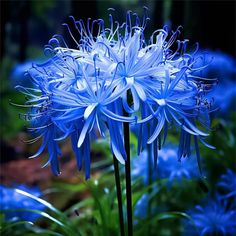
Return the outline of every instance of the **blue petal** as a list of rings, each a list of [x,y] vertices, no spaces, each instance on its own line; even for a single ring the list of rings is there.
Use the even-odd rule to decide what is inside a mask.
[[[117,114],[116,114],[104,107],[102,107],[101,110],[102,113],[111,119],[114,120],[121,122],[134,122],[136,121],[136,117],[129,117],[121,116]]]
[[[156,128],[152,135],[148,140],[147,143],[149,144],[151,143],[157,138],[161,131],[165,123],[165,119],[163,115],[161,115]]]
[[[86,180],[90,178],[90,145],[89,134],[87,134],[84,142],[84,160],[85,172],[85,176]]]
[[[77,145],[79,149],[83,143],[87,133],[89,129],[91,124],[94,120],[94,113],[92,116],[91,114],[85,122],[82,130],[80,134],[80,136],[78,140],[78,141]]]
[[[99,104],[96,103],[94,103],[90,105],[85,109],[84,116],[85,121],[91,114],[97,106]]]
[[[77,147],[78,140],[79,136],[78,133],[81,131],[77,130],[75,131],[71,134],[71,141],[73,150],[76,156],[77,165],[79,170],[83,169],[82,168],[82,167],[83,153],[82,155],[83,146],[80,148]]]

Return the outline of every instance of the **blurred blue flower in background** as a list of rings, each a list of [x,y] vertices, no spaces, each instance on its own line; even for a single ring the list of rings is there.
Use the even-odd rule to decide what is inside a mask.
[[[177,154],[177,148],[163,148],[163,149],[159,151],[159,155],[157,168],[157,172],[161,178],[169,178],[169,182],[174,182],[172,181],[177,180],[179,182],[183,179],[190,179],[199,177],[199,172],[197,163],[196,156],[190,156],[182,158],[179,161]]]
[[[135,206],[134,214],[137,218],[144,219],[147,215],[148,207],[149,195],[147,194],[143,194],[142,196],[137,202]]]
[[[164,179],[168,179],[168,184],[176,181],[180,182],[183,179],[190,179],[199,177],[199,173],[198,168],[197,161],[195,156],[186,157],[179,160],[177,153],[177,147],[165,147],[160,150],[158,154],[157,167],[152,169],[152,180],[156,180],[159,178]],[[134,178],[142,178],[144,183],[148,185],[148,154],[146,150],[137,157],[133,159],[133,163],[132,174]]]
[[[0,185],[0,210],[4,212],[6,220],[9,221],[16,221],[20,220],[31,221],[33,222],[39,219],[40,215],[36,213],[34,213],[27,211],[21,210],[23,211],[17,211],[17,210],[22,209],[37,210],[42,211],[46,208],[45,207],[44,205],[29,197],[17,191],[17,189],[19,189],[30,194],[31,194],[36,197],[41,197],[42,193],[39,188],[35,187],[29,187],[24,185],[20,185],[15,188],[9,188],[2,185]],[[11,211],[6,211],[9,210]]]
[[[27,62],[17,64],[14,66],[11,72],[10,77],[11,82],[12,86],[20,85],[22,86],[29,87],[33,86],[33,84],[32,82],[26,74],[30,67],[31,69],[32,65],[32,61],[25,61]]]
[[[227,54],[220,51],[213,51],[209,49],[205,50],[199,50],[198,56],[200,56],[201,60],[196,61],[195,66],[195,67],[199,67],[204,66],[208,64],[205,69],[201,71],[202,75],[209,77],[214,77],[214,76],[220,79],[221,80],[226,80],[233,79],[236,74],[236,63],[235,59],[231,56]]]
[[[236,209],[226,206],[228,205],[227,201],[220,201],[217,196],[215,200],[211,200],[207,201],[204,205],[198,205],[193,209],[188,212],[189,215],[192,219],[196,227],[196,228],[189,222],[185,224],[185,235],[187,236],[192,235],[190,236],[200,235],[204,236],[223,235],[227,236],[228,235],[235,235],[236,231]]]
[[[228,80],[225,78],[226,81],[221,80],[217,86],[216,86],[214,91],[212,91],[208,94],[208,98],[211,99],[213,98],[215,103],[216,107],[218,107],[220,112],[223,113],[227,113],[225,112],[236,110],[236,81]],[[221,92],[224,91],[224,93]]]
[[[217,78],[219,82],[215,89],[209,92],[207,96],[209,100],[213,98],[215,104],[219,109],[222,113],[226,113],[230,109],[236,110],[236,104],[235,99],[236,101],[236,60],[231,56],[222,52],[218,51],[207,50],[205,51],[200,51],[198,56],[202,59],[196,60],[194,67],[198,68],[201,67],[206,67],[202,70],[196,72],[197,75],[209,78]],[[221,92],[224,91],[224,94]]]
[[[228,169],[227,168],[227,172],[221,176],[217,186],[219,186],[218,187],[220,191],[220,195],[223,199],[230,198],[232,197],[235,201],[236,199],[236,175],[232,170]]]
[[[145,149],[139,156],[135,157],[132,161],[132,165],[131,173],[134,179],[141,178],[146,186],[149,182],[148,169],[148,153]],[[155,180],[157,179],[157,171],[153,170],[152,173],[152,179]]]

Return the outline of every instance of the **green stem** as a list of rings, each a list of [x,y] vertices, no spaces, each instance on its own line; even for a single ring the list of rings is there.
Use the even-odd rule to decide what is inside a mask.
[[[124,220],[123,216],[123,212],[122,195],[120,179],[119,169],[119,165],[118,161],[114,155],[113,156],[113,161],[115,174],[115,178],[116,188],[118,204],[119,216],[120,231],[120,235],[123,236],[125,236]]]
[[[152,145],[147,145],[148,149],[148,184],[151,185],[152,185],[153,182],[152,177],[152,164],[153,166],[152,161],[152,157],[153,159],[152,154]],[[150,189],[148,190],[149,194],[152,192],[152,188],[148,188]]]
[[[130,138],[129,127],[129,123],[124,123],[124,136],[125,148],[127,156],[127,159],[125,164],[126,180],[126,191],[127,209],[127,216],[128,232],[128,236],[133,236],[133,231],[132,212],[132,197],[131,180],[130,161]],[[128,115],[127,113],[126,115]]]
[[[149,187],[148,192],[148,218],[151,219],[151,201],[152,187],[151,187],[153,182],[152,177],[152,169],[153,153],[153,144],[149,144],[147,145],[148,157],[148,174],[148,183]],[[148,134],[150,137],[151,133],[151,125],[149,122],[148,127]],[[147,227],[147,235],[150,235],[151,233],[151,227]],[[154,142],[156,142],[155,140]]]

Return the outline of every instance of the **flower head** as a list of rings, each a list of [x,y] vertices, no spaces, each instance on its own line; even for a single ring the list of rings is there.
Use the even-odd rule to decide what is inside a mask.
[[[199,74],[203,74],[203,76],[207,77],[209,76],[218,77],[220,81],[223,81],[233,79],[236,73],[236,62],[234,58],[230,55],[224,53],[220,51],[213,51],[209,49],[207,50],[201,50],[197,53],[201,58],[196,62],[195,66],[198,67],[205,67],[205,69],[200,72],[201,73],[197,72]]]
[[[198,54],[201,59],[197,61],[194,66],[197,67],[201,67],[205,69],[198,71],[196,69],[195,74],[199,76],[210,77],[218,77],[219,82],[214,90],[210,91],[207,97],[209,100],[213,100],[216,106],[220,112],[225,113],[232,107],[235,111],[235,106],[234,102],[236,97],[236,83],[234,79],[236,74],[236,63],[235,59],[231,56],[226,54],[219,51],[214,51],[208,50],[205,52],[201,50]],[[223,97],[222,95],[222,91],[227,91]]]
[[[199,175],[197,169],[197,163],[196,156],[190,156],[183,158],[179,160],[177,155],[176,148],[163,148],[159,153],[158,163],[157,170],[162,178],[169,178],[169,182],[173,182],[175,180],[181,181],[183,179],[190,179],[199,177]]]
[[[168,179],[168,183],[172,183],[176,181],[180,181],[183,179],[190,179],[200,177],[197,171],[197,163],[196,156],[187,157],[180,160],[178,158],[177,151],[177,147],[168,148],[164,147],[158,152],[157,168],[152,170],[152,179],[155,180],[159,178],[164,179]],[[135,178],[142,177],[145,184],[148,184],[148,155],[145,150],[141,155],[133,159],[133,167],[132,174]]]
[[[217,186],[221,192],[221,197],[224,199],[233,198],[233,200],[236,200],[236,175],[232,170],[228,169],[227,168],[227,172],[221,176]]]
[[[235,220],[236,214],[236,210],[232,208],[227,208],[227,202],[222,202],[216,199],[217,200],[209,200],[206,204],[201,206],[199,205],[192,209],[188,213],[194,222],[196,228],[191,225],[186,225],[185,231],[186,235],[203,235],[201,236],[208,235],[234,235],[236,232],[236,225]]]
[[[144,33],[148,20],[146,10],[142,19],[128,10],[125,23],[121,24],[113,20],[112,14],[109,15],[110,27],[106,28],[102,19],[84,22],[71,17],[75,29],[79,34],[79,39],[74,36],[69,26],[65,24],[69,34],[75,44],[75,49],[69,47],[62,36],[55,35],[45,47],[45,51],[51,58],[43,64],[35,64],[28,72],[35,86],[33,89],[17,86],[20,91],[25,94],[28,100],[25,106],[30,108],[30,112],[21,116],[32,123],[30,130],[39,135],[32,142],[42,137],[43,141],[37,153],[33,157],[38,156],[47,145],[49,154],[49,162],[55,175],[60,174],[58,158],[60,151],[58,142],[70,136],[72,143],[72,147],[75,152],[79,169],[84,165],[86,178],[90,177],[90,139],[91,133],[96,133],[98,137],[105,137],[109,132],[111,151],[122,164],[126,159],[123,136],[123,121],[139,126],[140,133],[139,138],[139,154],[148,144],[153,145],[155,150],[159,139],[163,136],[165,141],[169,128],[175,126],[183,134],[180,138],[179,158],[185,155],[190,148],[190,136],[194,136],[197,155],[199,160],[198,139],[209,147],[203,139],[208,135],[210,126],[209,113],[211,105],[205,97],[210,87],[214,86],[214,81],[210,81],[203,78],[193,76],[193,66],[196,60],[194,51],[191,55],[186,51],[187,40],[181,41],[176,41],[180,31],[180,26],[175,32],[169,33],[167,27],[154,31],[149,39],[145,39]],[[176,42],[177,50],[173,51],[170,46]],[[95,27],[97,33],[93,34]],[[136,116],[140,116],[138,122]]]

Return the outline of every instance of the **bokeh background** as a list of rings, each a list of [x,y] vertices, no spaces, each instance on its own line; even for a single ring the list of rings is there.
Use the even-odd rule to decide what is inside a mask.
[[[8,187],[20,187],[33,193],[49,202],[59,209],[62,214],[66,214],[67,220],[83,235],[105,235],[99,230],[106,226],[110,235],[118,235],[118,225],[117,210],[114,206],[115,198],[114,180],[112,170],[112,161],[108,144],[104,141],[93,142],[92,148],[92,158],[93,163],[92,176],[88,182],[84,181],[83,173],[79,173],[70,146],[67,142],[62,143],[63,155],[61,159],[62,173],[59,177],[53,177],[50,168],[40,168],[47,158],[47,153],[43,153],[42,157],[30,160],[26,158],[37,150],[39,143],[28,145],[23,140],[28,140],[27,124],[19,118],[18,114],[22,109],[10,105],[9,100],[20,104],[24,104],[24,96],[18,93],[14,88],[18,83],[30,87],[30,82],[24,75],[26,70],[31,67],[32,62],[39,63],[47,59],[43,51],[43,47],[54,34],[67,34],[66,28],[61,25],[65,22],[71,24],[69,16],[85,20],[89,17],[93,19],[102,18],[108,23],[108,15],[107,8],[116,8],[114,15],[117,20],[124,21],[126,10],[132,10],[142,16],[144,6],[149,7],[149,15],[151,19],[147,28],[147,34],[166,25],[173,29],[180,25],[184,27],[180,38],[186,38],[190,40],[190,47],[199,42],[201,51],[209,51],[206,56],[215,58],[205,73],[208,77],[218,76],[219,82],[215,94],[217,111],[212,113],[212,133],[208,141],[217,148],[213,150],[201,147],[203,167],[206,177],[205,181],[190,178],[187,182],[185,175],[181,175],[181,183],[171,178],[171,186],[165,184],[156,179],[158,188],[153,197],[153,214],[165,212],[166,210],[185,212],[209,198],[214,198],[220,178],[230,169],[234,174],[232,178],[235,179],[236,152],[235,131],[236,124],[235,115],[236,83],[235,79],[236,71],[235,57],[236,51],[235,40],[236,30],[235,1],[207,1],[139,0],[85,1],[59,0],[33,0],[31,1],[0,1],[1,18],[0,22],[1,26],[0,39],[1,46],[0,55],[0,92],[1,96],[0,113],[1,124],[0,128],[1,158],[1,186]],[[142,212],[136,214],[136,235],[182,235],[185,231],[185,227],[181,216],[166,221],[147,221],[144,214],[146,205],[139,202],[136,206],[136,212]],[[55,232],[64,231],[54,222],[49,223],[42,217],[32,216],[34,221],[38,220],[37,228],[44,235],[48,235],[46,229]],[[5,235],[34,235],[35,229],[22,225],[8,228]],[[139,182],[141,171],[136,180],[134,175],[134,198],[137,202],[141,199],[145,199],[145,184]],[[96,202],[95,196],[99,197],[102,206],[108,205],[104,209],[108,222],[105,226],[100,222],[99,207]],[[137,142],[134,130],[131,136],[133,158],[135,163],[136,154],[135,149]],[[140,218],[152,228],[147,232],[140,225]],[[177,145],[177,139],[174,135],[170,138],[172,147]],[[15,208],[20,205],[21,199],[15,196],[16,203]],[[137,169],[144,163],[132,165]],[[5,195],[1,192],[1,199],[3,203]],[[39,206],[36,210],[48,210]],[[172,171],[180,167],[173,165]],[[75,212],[80,208],[80,216]],[[110,217],[109,210],[113,209]],[[10,224],[3,220],[5,225]],[[137,207],[141,204],[141,210]]]

